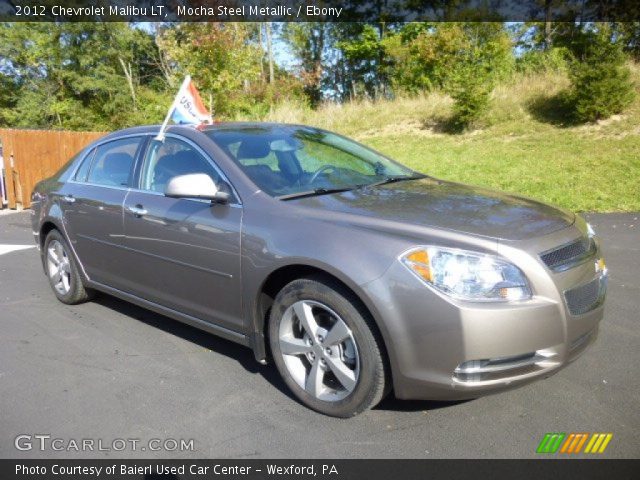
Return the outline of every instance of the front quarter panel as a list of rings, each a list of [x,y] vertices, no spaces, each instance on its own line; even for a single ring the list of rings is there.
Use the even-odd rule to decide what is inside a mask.
[[[396,329],[396,316],[381,313],[380,305],[385,305],[386,291],[367,288],[394,266],[404,269],[397,257],[410,248],[424,243],[443,244],[464,248],[472,245],[477,251],[496,252],[497,242],[493,240],[429,228],[417,227],[412,231],[407,225],[355,216],[347,216],[331,212],[313,212],[296,206],[293,202],[279,201],[259,193],[246,200],[243,224],[242,248],[243,308],[251,324],[248,333],[256,339],[254,345],[256,356],[261,360],[263,342],[264,318],[260,318],[258,304],[262,288],[271,273],[283,267],[292,265],[313,267],[326,272],[340,280],[355,293],[369,310],[380,330],[391,358],[391,364],[395,363],[396,342],[391,341],[391,332]]]

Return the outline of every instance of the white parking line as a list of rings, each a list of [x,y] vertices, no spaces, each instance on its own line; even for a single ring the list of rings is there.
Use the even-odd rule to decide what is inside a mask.
[[[0,255],[2,255],[16,251],[28,249],[33,248],[35,248],[35,245],[28,245],[6,244],[0,244]]]

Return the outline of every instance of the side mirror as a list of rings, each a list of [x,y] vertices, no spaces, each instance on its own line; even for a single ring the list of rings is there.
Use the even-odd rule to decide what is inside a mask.
[[[206,199],[218,203],[227,203],[229,200],[229,193],[221,191],[208,174],[201,173],[176,176],[171,178],[167,185],[164,193],[166,197],[179,198],[191,198]]]

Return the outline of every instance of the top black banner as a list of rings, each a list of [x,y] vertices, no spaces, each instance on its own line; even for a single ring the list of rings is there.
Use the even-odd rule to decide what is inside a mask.
[[[0,0],[0,22],[49,22],[54,21],[69,22],[92,21],[163,22],[210,22],[265,21],[288,22],[370,22],[451,21],[493,21],[516,22],[532,21],[545,22],[631,22],[640,20],[640,2],[634,0],[411,0],[150,0]]]

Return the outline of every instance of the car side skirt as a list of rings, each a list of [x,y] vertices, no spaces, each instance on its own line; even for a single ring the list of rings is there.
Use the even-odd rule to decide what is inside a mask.
[[[248,347],[252,346],[251,345],[250,339],[245,335],[226,328],[177,311],[172,309],[136,296],[94,281],[87,281],[86,286],[116,297],[144,308],[186,324],[206,332]]]

